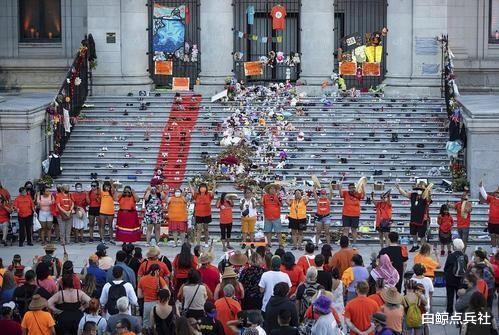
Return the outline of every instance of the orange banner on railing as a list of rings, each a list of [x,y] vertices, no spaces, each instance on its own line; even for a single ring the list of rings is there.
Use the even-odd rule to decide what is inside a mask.
[[[172,75],[173,65],[172,61],[170,60],[159,60],[155,61],[155,74],[158,75]]]
[[[190,87],[190,78],[188,77],[173,77],[172,82],[172,90],[177,91],[188,91]]]
[[[355,75],[356,73],[356,62],[340,62],[339,65],[339,74],[346,75]]]
[[[380,76],[380,71],[381,73],[380,67],[380,63],[369,63],[365,62],[364,64],[363,62],[362,68],[363,76]]]
[[[245,76],[254,76],[263,75],[263,71],[262,64],[260,61],[253,61],[251,62],[244,62],[244,70]]]

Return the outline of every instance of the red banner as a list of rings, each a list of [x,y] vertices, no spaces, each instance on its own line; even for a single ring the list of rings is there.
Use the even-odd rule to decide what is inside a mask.
[[[369,63],[365,62],[362,66],[363,76],[380,76],[380,71],[381,73],[380,67],[380,63]]]
[[[159,61],[155,61],[155,74],[158,75],[172,75],[173,64],[171,60],[157,60]]]
[[[352,76],[356,74],[357,67],[356,66],[357,63],[355,62],[340,62],[339,65],[339,74],[344,75],[352,75]]]
[[[172,82],[172,90],[177,91],[188,91],[190,87],[190,78],[188,77],[173,77]]]
[[[262,64],[260,61],[254,61],[250,62],[245,62],[244,65],[244,70],[245,76],[256,76],[263,75],[263,71]]]

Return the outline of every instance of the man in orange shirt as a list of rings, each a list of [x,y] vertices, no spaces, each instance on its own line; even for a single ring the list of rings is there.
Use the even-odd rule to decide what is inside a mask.
[[[13,205],[14,210],[16,210],[18,214],[19,230],[19,247],[23,247],[24,242],[26,238],[28,246],[32,246],[33,215],[35,210],[35,206],[33,200],[24,187],[20,187],[19,190],[19,196],[14,200]]]
[[[264,190],[266,194],[263,195],[261,202],[263,208],[264,220],[264,232],[266,235],[268,245],[271,247],[272,245],[271,241],[273,232],[276,233],[277,238],[279,242],[279,246],[282,247],[282,243],[280,235],[282,229],[281,218],[280,219],[282,202],[281,198],[277,194],[279,186],[275,184],[271,184],[266,186],[265,190]]]
[[[360,214],[360,201],[364,198],[365,194],[362,190],[360,193],[356,191],[355,183],[350,183],[348,186],[348,190],[341,190],[340,186],[340,195],[343,199],[343,209],[342,213],[343,229],[343,235],[348,236],[350,228],[352,233],[353,239],[352,245],[356,244],[357,238],[357,230],[359,226]]]
[[[235,333],[227,326],[228,322],[233,320],[237,320],[237,314],[242,310],[240,303],[233,298],[235,291],[235,287],[231,284],[226,284],[223,290],[225,296],[215,301],[215,305],[217,312],[216,318],[222,323],[224,329],[225,335],[235,335]]]
[[[149,269],[152,264],[158,264],[160,269],[160,276],[166,280],[169,280],[170,272],[167,267],[165,263],[159,260],[159,257],[161,252],[158,246],[154,246],[150,247],[146,254],[147,260],[143,261],[139,268],[137,275],[139,280],[145,275],[146,275]]]
[[[466,191],[462,194],[461,200],[453,205],[457,213],[457,228],[460,239],[464,242],[465,246],[464,251],[468,243],[469,230],[471,219],[472,204],[468,199],[468,192]]]
[[[357,251],[349,247],[349,240],[347,236],[341,236],[340,241],[340,247],[342,248],[333,255],[329,264],[331,268],[335,267],[338,269],[340,278],[342,277],[344,271],[351,266],[351,263],[353,255],[357,254]]]
[[[360,281],[356,286],[357,297],[348,302],[345,308],[345,321],[350,330],[350,335],[367,334],[374,335],[374,327],[371,323],[372,315],[380,310],[378,304],[373,300],[368,298],[367,295],[369,288],[368,282]]]

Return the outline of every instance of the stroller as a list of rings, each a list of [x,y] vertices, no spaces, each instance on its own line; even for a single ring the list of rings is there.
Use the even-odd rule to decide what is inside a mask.
[[[18,223],[9,221],[8,224],[9,226],[7,232],[7,238],[6,240],[8,245],[11,246],[17,241]],[[2,240],[3,240],[3,233],[1,229],[0,231],[0,235]]]

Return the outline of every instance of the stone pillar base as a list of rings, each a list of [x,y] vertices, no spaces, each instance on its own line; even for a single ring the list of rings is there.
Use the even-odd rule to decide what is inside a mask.
[[[400,96],[415,96],[420,97],[424,96],[433,97],[441,97],[441,92],[440,79],[432,78],[419,78],[397,77],[387,77],[382,83],[387,85],[384,90],[385,96],[395,97]]]
[[[138,91],[143,90],[149,91],[152,90],[153,84],[151,79],[147,76],[139,76],[133,77],[129,76],[125,77],[117,76],[111,76],[99,77],[93,76],[93,95],[125,95],[130,92],[134,93],[136,96]]]

